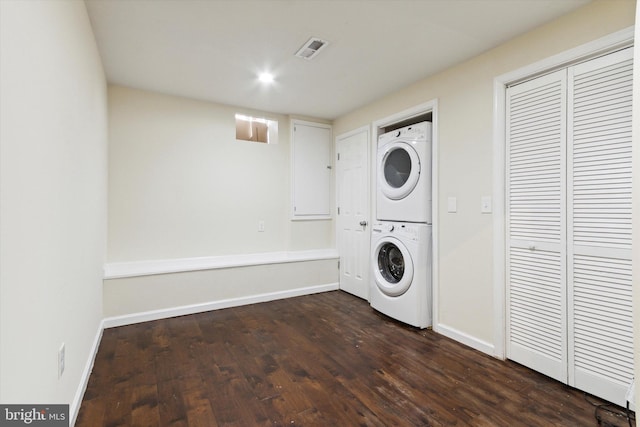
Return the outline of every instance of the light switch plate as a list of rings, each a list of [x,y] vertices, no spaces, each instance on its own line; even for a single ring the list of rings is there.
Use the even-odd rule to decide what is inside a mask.
[[[490,196],[482,196],[481,199],[481,213],[492,213],[492,201]]]
[[[450,213],[456,213],[457,211],[457,198],[455,197],[448,197],[447,204],[447,211]]]

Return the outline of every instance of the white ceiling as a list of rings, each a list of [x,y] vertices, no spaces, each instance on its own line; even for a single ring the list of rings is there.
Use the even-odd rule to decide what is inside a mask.
[[[305,115],[320,118],[333,119],[383,96],[489,49],[589,2],[587,0],[235,0],[86,0],[89,13],[109,83],[111,83],[276,113]],[[295,57],[295,53],[312,35],[329,41],[330,45],[311,61]],[[276,81],[272,87],[264,87],[258,83],[256,74],[265,70],[273,71]]]

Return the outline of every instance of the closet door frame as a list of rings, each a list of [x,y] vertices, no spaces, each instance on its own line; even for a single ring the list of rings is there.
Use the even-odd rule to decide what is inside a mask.
[[[493,239],[494,303],[494,339],[493,356],[504,360],[506,356],[506,291],[507,287],[506,266],[507,236],[506,231],[506,163],[506,91],[508,86],[543,75],[561,68],[625,48],[633,45],[634,35],[634,28],[630,27],[617,32],[508,73],[499,76],[494,79],[493,166],[493,200],[494,204],[493,227]]]

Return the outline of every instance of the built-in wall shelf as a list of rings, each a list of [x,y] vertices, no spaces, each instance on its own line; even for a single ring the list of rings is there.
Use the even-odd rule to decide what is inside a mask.
[[[285,251],[251,254],[244,254],[186,258],[159,260],[147,260],[143,261],[107,263],[104,267],[104,279],[112,279],[194,271],[273,264],[333,259],[339,258],[337,249],[319,249],[317,250]]]

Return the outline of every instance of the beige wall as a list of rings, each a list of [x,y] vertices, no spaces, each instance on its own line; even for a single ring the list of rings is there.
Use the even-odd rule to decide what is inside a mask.
[[[634,24],[634,0],[605,0],[594,2],[572,13],[472,59],[337,119],[334,123],[334,133],[338,135],[401,111],[437,98],[439,103],[439,136],[439,223],[435,224],[439,233],[439,299],[438,315],[440,324],[451,328],[482,342],[493,343],[494,337],[492,215],[480,214],[480,197],[492,195],[493,83],[495,77],[614,32]],[[458,198],[458,212],[454,214],[446,213],[447,199],[450,195]]]
[[[116,86],[109,86],[109,212],[108,263],[182,259],[332,248],[334,244],[333,221],[291,221],[290,117],[283,116]],[[104,308],[106,317],[135,316],[144,312],[204,305],[203,309],[222,300],[247,298],[259,294],[295,293],[306,287],[337,284],[337,258],[333,260],[229,268],[104,280]],[[269,144],[235,140],[235,113],[278,120],[278,144]],[[258,221],[264,221],[266,231],[258,232]]]
[[[288,117],[269,114],[116,86],[109,86],[109,237],[108,258],[110,262],[134,261],[326,248],[334,247],[333,221],[290,221],[290,130]],[[235,140],[235,113],[249,114],[279,120],[279,144],[262,144]],[[265,232],[258,232],[259,220],[265,221]]]
[[[80,396],[83,374],[102,320],[102,272],[106,248],[107,158],[107,96],[105,79],[84,3],[79,1],[0,1],[0,90],[1,96],[0,139],[0,403],[49,404],[72,404],[72,414]],[[66,370],[59,380],[57,372],[57,353],[63,341],[66,346]]]

